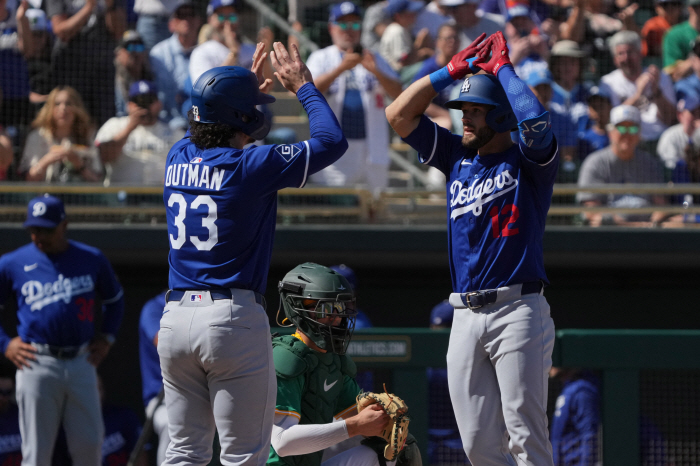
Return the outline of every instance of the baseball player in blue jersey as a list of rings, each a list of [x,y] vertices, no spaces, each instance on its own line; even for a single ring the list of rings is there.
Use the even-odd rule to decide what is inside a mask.
[[[170,439],[168,433],[167,411],[159,395],[163,387],[160,362],[157,350],[158,336],[161,318],[165,305],[165,291],[145,303],[142,309],[139,322],[139,354],[142,384],[142,393],[147,416],[152,414],[154,432],[158,437],[158,443],[156,455],[156,464],[161,465],[165,459],[165,455]]]
[[[6,357],[17,366],[16,391],[19,408],[22,443],[23,465],[48,466],[59,427],[64,426],[68,446],[74,465],[98,465],[101,461],[101,447],[104,433],[98,393],[96,367],[107,354],[121,322],[123,311],[123,292],[108,261],[100,251],[93,247],[66,239],[67,224],[63,203],[56,197],[45,195],[30,200],[25,225],[29,230],[32,242],[0,258],[0,303],[4,303],[13,293],[17,301],[18,336],[12,339],[0,328],[0,344]],[[96,335],[93,321],[96,292],[102,299],[102,329]]]
[[[276,218],[277,191],[285,187],[303,187],[309,175],[335,162],[348,147],[337,120],[320,92],[313,86],[312,77],[294,46],[291,56],[279,41],[270,55],[276,76],[288,91],[294,92],[308,114],[311,139],[295,144],[243,147],[266,136],[271,124],[255,106],[275,101],[265,92],[273,82],[262,77],[263,43],[258,44],[251,71],[238,67],[217,67],[202,74],[193,85],[189,135],[173,146],[167,158],[164,194],[170,244],[169,294],[160,325],[158,343],[171,441],[166,454],[165,465],[206,465],[210,460],[215,429],[219,432],[222,465],[265,465],[269,451],[275,404],[276,385],[268,321],[263,298],[271,256]]]
[[[552,450],[548,439],[546,409],[548,375],[554,339],[554,327],[542,289],[547,280],[543,264],[542,240],[558,162],[558,153],[547,111],[515,73],[509,59],[506,41],[500,31],[485,40],[484,34],[454,57],[447,66],[413,83],[386,110],[389,122],[399,135],[419,152],[421,161],[440,170],[447,178],[448,241],[453,291],[449,299],[455,310],[447,358],[449,390],[465,452],[473,465],[552,465]],[[482,69],[487,72],[464,78],[459,97],[447,103],[448,107],[462,110],[463,136],[456,135],[430,121],[423,113],[437,92],[453,82]],[[518,144],[512,143],[510,131],[519,130]]]

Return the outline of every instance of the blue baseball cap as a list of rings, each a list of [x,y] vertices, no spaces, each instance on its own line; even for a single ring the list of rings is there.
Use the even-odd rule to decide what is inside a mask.
[[[28,205],[27,218],[23,225],[25,228],[30,227],[55,228],[65,219],[65,211],[63,202],[58,198],[48,194],[44,194],[31,200]]]
[[[36,8],[30,8],[26,10],[25,15],[28,20],[32,31],[47,31],[50,29],[49,22],[45,13],[43,10]]]
[[[514,6],[507,9],[507,21],[511,21],[513,18],[520,17],[530,17],[530,8],[527,6],[522,4],[518,4]]]
[[[587,101],[590,101],[592,98],[597,97],[605,99],[611,102],[611,96],[609,92],[606,87],[600,86],[593,86],[589,89],[587,97]]]
[[[129,99],[144,95],[157,95],[158,91],[156,86],[153,82],[144,80],[133,82],[129,89]]]
[[[451,326],[452,324],[454,312],[454,307],[450,304],[448,300],[445,300],[435,306],[431,311],[430,318],[430,324],[438,326]]]
[[[231,6],[236,7],[236,0],[211,0],[208,5],[207,10],[207,16],[212,15],[215,11],[217,9],[221,7],[227,6]]]
[[[329,18],[329,22],[335,22],[341,17],[348,15],[356,15],[361,17],[361,11],[359,7],[352,2],[346,1],[338,4],[332,5],[330,12]]]
[[[332,269],[332,270],[346,278],[352,287],[355,292],[357,289],[357,279],[355,274],[353,270],[349,267],[344,264],[340,264],[338,265],[333,265],[328,268]]]
[[[421,10],[424,6],[423,2],[414,0],[389,0],[386,8],[385,6],[385,11],[387,15],[391,18],[395,14],[402,12],[417,12]]]
[[[530,70],[525,79],[526,84],[531,87],[535,87],[541,84],[546,84],[551,85],[553,81],[552,75],[548,68],[535,68]]]
[[[692,112],[697,109],[700,105],[700,100],[696,94],[688,94],[680,96],[680,97],[677,103],[677,111],[680,112],[686,110]]]

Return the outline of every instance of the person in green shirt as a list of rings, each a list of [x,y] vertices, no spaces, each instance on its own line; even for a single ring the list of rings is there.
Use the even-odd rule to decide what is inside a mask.
[[[675,81],[692,72],[690,60],[688,60],[688,55],[692,49],[696,38],[700,29],[700,0],[689,0],[688,5],[689,19],[671,28],[665,35],[663,39],[663,63],[664,69]]]
[[[356,368],[351,358],[345,354],[354,329],[356,312],[354,292],[346,278],[330,268],[315,263],[304,263],[294,268],[279,282],[280,304],[285,316],[281,324],[296,327],[294,335],[272,337],[273,355],[277,379],[277,397],[268,466],[318,466],[322,464],[323,450],[354,436],[379,436],[390,418],[377,404],[357,414],[356,399],[361,390],[355,380]],[[363,445],[359,445],[323,462],[323,466],[372,466],[381,464],[375,449]]]

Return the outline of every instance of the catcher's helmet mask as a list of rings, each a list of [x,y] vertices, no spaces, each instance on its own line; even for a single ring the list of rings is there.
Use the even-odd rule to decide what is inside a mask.
[[[305,263],[290,271],[278,285],[280,296],[280,308],[284,308],[286,318],[281,325],[290,322],[303,333],[320,349],[338,354],[345,354],[354,330],[357,312],[355,308],[355,296],[347,279],[330,268],[315,263]],[[340,319],[330,319],[323,323],[318,320],[334,316],[340,317]]]
[[[275,102],[275,97],[260,92],[257,78],[254,73],[244,68],[236,66],[230,67],[218,67],[208,70],[198,77],[193,86],[191,96],[193,113],[195,121],[205,124],[224,123],[240,130],[247,135],[257,140],[263,139],[270,131],[272,122],[265,114],[256,108],[256,106]]]

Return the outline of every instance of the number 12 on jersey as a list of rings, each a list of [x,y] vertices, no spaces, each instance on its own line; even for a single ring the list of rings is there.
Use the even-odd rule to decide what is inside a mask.
[[[499,221],[499,207],[495,205],[490,209],[489,215],[491,219],[492,233],[493,238],[512,236],[519,233],[519,229],[513,225],[517,220],[519,216],[519,210],[517,206],[513,204],[506,204],[500,211],[500,215],[505,216],[501,224]]]
[[[202,206],[206,206],[208,210],[208,215],[202,218],[202,227],[207,228],[209,235],[207,239],[203,241],[196,236],[190,236],[189,239],[196,248],[201,251],[209,251],[218,243],[218,229],[215,223],[217,219],[217,205],[209,195],[198,195],[190,205],[190,209],[195,210]],[[179,211],[174,219],[174,224],[177,229],[177,237],[169,235],[171,246],[174,249],[180,249],[187,240],[185,220],[187,216],[187,202],[182,194],[176,193],[172,193],[168,200],[168,207],[172,207],[177,203]]]

